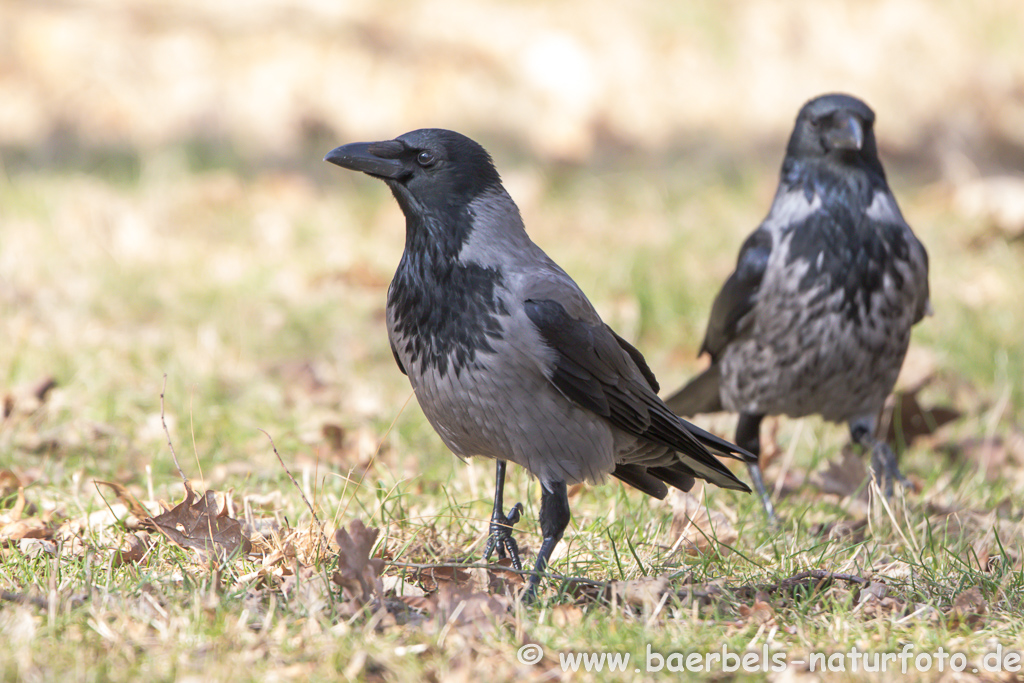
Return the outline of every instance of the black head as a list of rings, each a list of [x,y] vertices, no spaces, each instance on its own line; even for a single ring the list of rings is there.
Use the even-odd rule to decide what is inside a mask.
[[[485,190],[501,184],[500,178],[489,155],[483,147],[466,136],[445,129],[421,129],[404,134],[393,140],[367,143],[352,143],[338,147],[327,154],[324,160],[346,168],[362,172],[387,182],[407,217],[411,211],[434,213],[464,206]]]
[[[873,127],[875,116],[873,111],[861,100],[845,94],[827,94],[812,99],[803,106],[799,113],[787,147],[787,161],[813,161],[818,160],[842,166],[859,166],[868,168],[884,175],[878,156]]]
[[[478,353],[493,352],[492,341],[502,336],[499,319],[509,313],[498,292],[503,279],[500,269],[459,259],[462,248],[480,220],[472,203],[485,192],[501,188],[500,178],[489,155],[478,143],[458,133],[440,129],[420,129],[389,141],[349,144],[334,149],[325,156],[326,161],[379,178],[390,187],[406,218],[406,246],[388,294],[388,313],[393,325],[392,349],[404,370],[434,368],[443,378],[451,368],[457,373],[476,360]],[[503,191],[486,199],[515,206]],[[512,221],[507,224],[522,231],[521,222]]]

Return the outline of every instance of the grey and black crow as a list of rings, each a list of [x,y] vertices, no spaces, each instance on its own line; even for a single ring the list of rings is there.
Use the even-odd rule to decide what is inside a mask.
[[[759,454],[759,427],[764,416],[782,414],[795,417],[817,414],[832,422],[848,421],[852,439],[872,454],[872,471],[890,497],[895,479],[905,483],[891,448],[876,439],[877,418],[896,380],[908,348],[912,327],[930,310],[927,253],[905,221],[890,190],[876,147],[873,111],[856,97],[832,93],[811,100],[801,108],[787,147],[777,192],[767,217],[742,245],[735,269],[715,299],[700,353],[710,354],[711,367],[665,401],[681,416],[724,410],[740,413],[735,439],[742,448]],[[751,476],[770,519],[774,514],[757,462],[749,465]]]
[[[698,477],[726,488],[749,491],[712,453],[750,460],[754,456],[676,417],[657,396],[658,384],[640,352],[604,324],[578,285],[527,236],[518,208],[506,191],[488,153],[479,144],[456,132],[424,128],[388,141],[346,144],[329,152],[324,160],[381,179],[389,186],[406,218],[405,249],[388,292],[386,316],[388,335],[396,362],[408,377],[424,413],[445,444],[459,457],[482,456],[497,460],[494,506],[485,556],[508,553],[517,568],[522,568],[510,529],[523,511],[520,503],[504,514],[503,487],[507,460],[519,464],[538,478],[543,489],[539,519],[543,536],[528,594],[534,596],[540,575],[570,519],[567,484],[601,481],[608,473],[655,497],[664,498],[668,484],[687,491]]]

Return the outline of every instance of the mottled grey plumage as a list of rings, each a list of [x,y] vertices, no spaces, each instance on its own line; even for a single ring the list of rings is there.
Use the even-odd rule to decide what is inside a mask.
[[[875,440],[877,416],[894,385],[908,347],[911,327],[929,311],[928,256],[900,213],[879,160],[873,131],[874,113],[861,101],[847,95],[826,95],[811,100],[800,110],[788,147],[776,196],[766,219],[742,245],[735,270],[715,300],[701,351],[711,355],[711,367],[665,402],[679,414],[687,415],[724,409],[741,414],[736,441],[747,449],[758,453],[758,426],[764,415],[784,414],[795,417],[818,414],[830,421],[848,421],[854,439],[872,450],[876,474],[884,476],[888,491],[899,474],[892,451]],[[756,464],[751,471],[756,486],[761,483]],[[762,497],[771,516],[771,506],[762,489]]]
[[[584,481],[599,482],[610,473],[650,494],[664,498],[667,483],[688,490],[697,476],[729,489],[750,490],[710,453],[751,455],[679,419],[657,397],[658,385],[640,353],[606,326],[573,280],[528,238],[516,205],[506,192],[486,152],[477,143],[450,131],[432,129],[410,132],[392,141],[343,145],[327,155],[328,161],[381,178],[388,184],[407,218],[405,250],[388,294],[387,329],[397,363],[408,376],[424,414],[449,448],[459,456],[484,456],[499,461],[491,546],[517,555],[507,531],[519,512],[505,516],[500,504],[505,461],[517,462],[539,478],[543,488],[541,523],[545,539],[537,559],[540,572],[569,519],[565,486]]]

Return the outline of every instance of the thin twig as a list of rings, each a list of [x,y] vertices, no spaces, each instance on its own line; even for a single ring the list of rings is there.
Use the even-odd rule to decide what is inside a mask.
[[[171,437],[165,417],[165,413],[164,404],[167,380],[167,375],[165,372],[164,377],[164,384],[160,396],[160,403],[161,409],[160,416],[172,457],[187,490],[191,490],[190,482],[184,473],[178,461]]]
[[[20,604],[32,605],[41,609],[47,609],[50,603],[44,598],[36,596],[31,596],[24,594],[5,590],[0,592],[0,601],[17,603]]]
[[[860,585],[868,585],[870,580],[862,576],[816,569],[804,571],[783,580],[777,583],[759,586],[758,590],[770,592],[791,588],[806,582],[810,579],[820,582],[831,581],[843,581]]]
[[[614,582],[603,582],[577,577],[570,577],[553,573],[528,570],[517,570],[512,567],[497,567],[491,564],[473,563],[443,563],[431,564],[385,561],[386,566],[419,570],[444,569],[478,569],[499,570],[525,576],[538,576],[558,580],[565,584],[578,584],[607,590]],[[738,594],[775,591],[788,589],[814,579],[820,584],[827,581],[843,581],[860,585],[866,585],[870,583],[869,579],[856,575],[820,570],[807,570],[773,584],[754,586],[742,586],[735,589]],[[692,584],[682,590],[686,594],[676,593],[681,597],[703,599],[724,598],[724,591],[720,588],[716,590],[706,590]]]
[[[195,388],[194,384],[189,397],[189,407],[190,431],[193,447],[194,454],[201,480],[205,480],[196,443],[194,428],[194,418],[193,403]]]
[[[318,530],[326,545],[329,542],[324,532],[322,523],[320,521],[314,508],[310,503],[305,494],[302,488],[298,483],[283,460],[271,435],[264,429],[258,428],[261,432],[265,434],[270,442],[274,453],[282,467],[299,493],[311,513]]]
[[[536,576],[552,578],[565,582],[588,585],[603,588],[607,587],[610,583],[591,580],[580,577],[571,577],[549,572],[538,572],[534,570],[518,570],[512,567],[498,566],[490,564],[476,563],[447,563],[427,564],[390,561],[384,560],[387,566],[422,570],[437,569],[484,569],[509,572],[523,576]]]

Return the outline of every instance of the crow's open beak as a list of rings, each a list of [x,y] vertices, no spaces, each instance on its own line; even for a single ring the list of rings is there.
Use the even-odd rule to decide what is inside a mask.
[[[400,142],[392,141],[352,143],[340,146],[332,150],[325,156],[324,160],[344,168],[362,172],[372,176],[384,179],[400,179],[405,173],[405,168],[399,157],[404,148]]]
[[[826,134],[826,139],[831,149],[859,150],[863,147],[864,135],[863,127],[860,121],[854,114],[848,113],[839,114],[834,126],[830,128]]]

